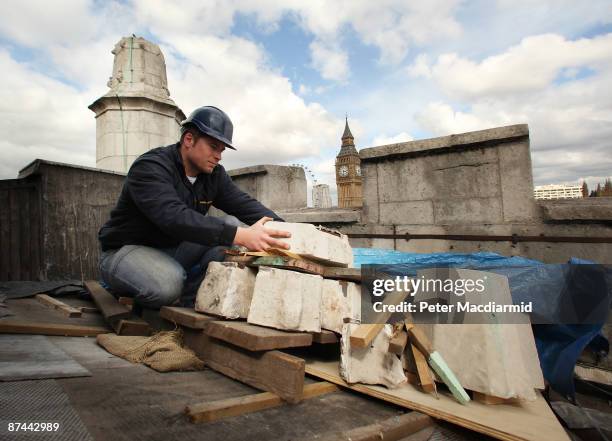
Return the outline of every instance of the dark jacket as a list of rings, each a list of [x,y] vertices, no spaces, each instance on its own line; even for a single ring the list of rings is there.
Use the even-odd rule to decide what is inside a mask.
[[[222,166],[218,165],[211,174],[199,174],[193,186],[186,178],[178,144],[156,148],[147,152],[139,157],[130,168],[116,207],[112,210],[110,219],[100,230],[98,236],[103,251],[114,249],[130,244],[144,245],[159,248],[168,248],[176,246],[183,241],[194,242],[209,246],[224,245],[231,245],[236,233],[237,227],[226,224],[218,218],[206,215],[211,205],[239,218],[243,222],[250,225],[267,216],[281,220],[275,213],[241,190],[234,184]]]

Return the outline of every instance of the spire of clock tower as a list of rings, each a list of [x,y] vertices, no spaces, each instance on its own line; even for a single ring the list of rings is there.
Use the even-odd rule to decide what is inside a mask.
[[[351,132],[348,122],[348,116],[345,117],[345,127],[341,138],[342,142],[340,150],[336,158],[336,183],[338,191],[338,206],[346,208],[357,208],[362,206],[362,180],[359,155],[355,147],[354,138]]]
[[[346,117],[345,122],[345,127],[344,132],[341,139],[342,141],[341,149],[338,156],[343,156],[351,154],[358,155],[355,146],[354,142],[354,138],[350,130],[348,122],[348,117]]]

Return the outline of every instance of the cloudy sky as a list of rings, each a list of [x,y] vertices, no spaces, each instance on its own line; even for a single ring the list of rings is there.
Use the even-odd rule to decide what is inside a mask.
[[[159,44],[166,58],[170,95],[186,114],[200,105],[211,104],[224,108],[234,121],[237,152],[227,152],[224,158],[226,168],[265,163],[309,165],[320,182],[334,184],[333,163],[339,148],[346,112],[358,148],[519,123],[529,123],[535,184],[602,180],[612,174],[612,0],[561,0],[368,0],[212,0],[52,1],[0,1],[0,179],[14,178],[19,170],[35,158],[95,166],[95,119],[87,106],[108,90],[106,84],[112,70],[112,49],[121,37],[136,34]]]

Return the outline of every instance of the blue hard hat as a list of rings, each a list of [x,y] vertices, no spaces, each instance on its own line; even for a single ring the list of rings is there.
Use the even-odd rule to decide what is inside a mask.
[[[216,107],[212,106],[204,106],[193,111],[181,124],[183,131],[189,126],[193,126],[203,133],[212,137],[223,143],[229,148],[236,150],[236,148],[232,145],[233,125],[228,115]]]

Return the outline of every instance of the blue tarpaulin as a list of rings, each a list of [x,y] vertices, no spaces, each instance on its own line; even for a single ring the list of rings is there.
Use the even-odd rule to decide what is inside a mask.
[[[553,389],[569,397],[574,397],[573,371],[578,358],[587,345],[596,345],[599,351],[608,352],[609,344],[601,335],[601,329],[607,318],[612,296],[612,278],[609,270],[592,262],[573,258],[566,264],[545,264],[539,261],[516,256],[508,257],[489,252],[465,254],[455,253],[434,253],[428,254],[406,253],[393,250],[366,248],[354,248],[354,262],[356,267],[373,264],[389,266],[389,273],[400,273],[413,277],[418,269],[446,267],[463,268],[494,272],[507,276],[514,302],[527,301],[533,302],[537,317],[532,316],[532,322],[545,323],[532,325],[543,375]]]

